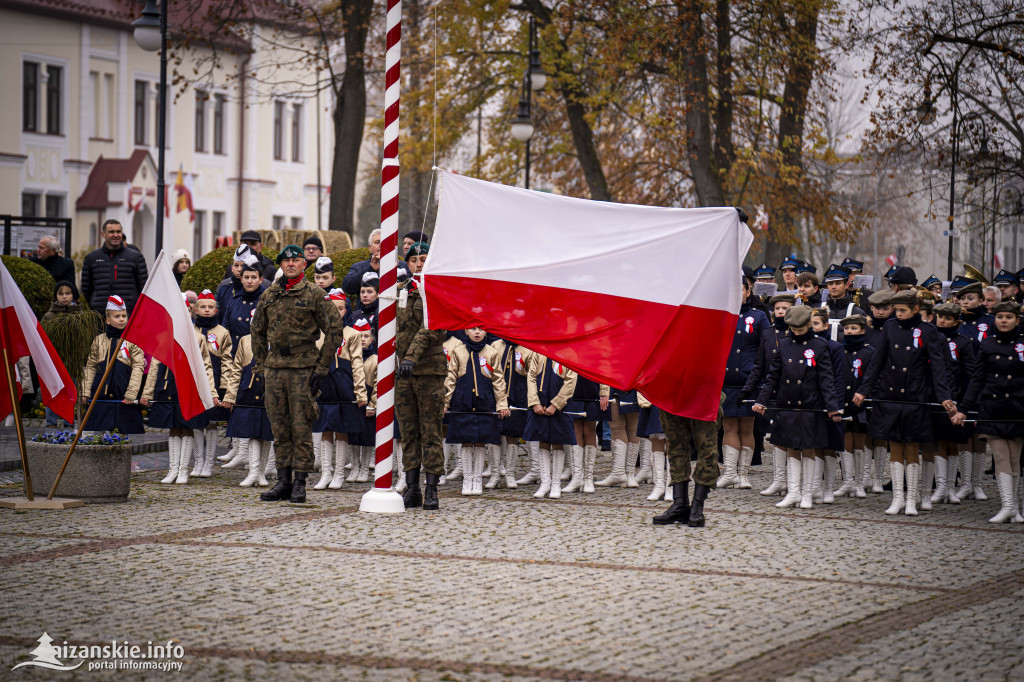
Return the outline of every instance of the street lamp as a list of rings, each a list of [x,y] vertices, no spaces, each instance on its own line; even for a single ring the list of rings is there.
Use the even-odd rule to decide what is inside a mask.
[[[525,143],[524,186],[529,190],[530,182],[530,141],[535,129],[531,116],[532,92],[541,90],[545,87],[548,77],[540,62],[540,54],[537,48],[537,36],[535,19],[531,16],[529,20],[529,31],[527,59],[527,68],[524,74],[521,89],[521,95],[516,114],[511,124],[511,134],[517,140]]]
[[[155,233],[156,240],[155,257],[163,250],[163,222],[165,210],[165,162],[167,63],[167,15],[169,0],[162,0],[158,10],[156,0],[147,0],[141,16],[132,24],[135,40],[142,49],[153,52],[159,50],[160,54],[160,80],[158,98],[158,146],[156,214]]]

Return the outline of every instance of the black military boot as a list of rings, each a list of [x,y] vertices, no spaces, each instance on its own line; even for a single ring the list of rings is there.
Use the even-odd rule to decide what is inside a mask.
[[[439,476],[431,473],[425,473],[425,487],[422,508],[425,510],[439,510],[439,504],[437,494],[437,486],[439,482]]]
[[[691,527],[705,527],[704,504],[710,490],[709,486],[695,484],[694,496],[692,505],[690,509],[688,524]]]
[[[290,466],[277,469],[278,481],[272,489],[261,494],[259,498],[263,501],[281,501],[290,499],[292,492],[292,470]]]
[[[419,483],[419,476],[420,472],[419,467],[405,471],[407,488],[403,495],[403,499],[405,508],[414,508],[423,506],[423,498]]]
[[[689,481],[678,483],[672,483],[673,499],[672,504],[663,514],[653,517],[652,521],[654,525],[686,524],[690,519],[691,509],[688,499],[688,491]]]
[[[306,502],[306,486],[307,472],[294,472],[294,481],[289,501],[292,503],[296,503],[300,504]]]

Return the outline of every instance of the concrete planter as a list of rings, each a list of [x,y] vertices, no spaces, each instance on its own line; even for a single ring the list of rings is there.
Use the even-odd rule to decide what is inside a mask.
[[[126,502],[129,497],[132,456],[132,444],[114,445],[85,445],[79,444],[73,453],[56,492],[57,496],[80,499],[87,503],[103,503]],[[68,451],[68,446],[30,441],[26,443],[34,495],[46,497]]]

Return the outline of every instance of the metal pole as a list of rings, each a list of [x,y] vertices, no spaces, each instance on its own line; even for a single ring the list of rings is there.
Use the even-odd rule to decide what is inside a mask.
[[[34,497],[26,449],[20,406],[15,385],[14,364],[15,360],[9,354],[8,349],[4,347],[3,354],[11,401],[23,470],[26,497],[29,501],[33,501]],[[5,339],[10,337],[5,334]]]
[[[993,203],[991,235],[991,275],[990,280],[994,281],[995,275],[997,274],[995,261],[997,229],[998,221],[998,200],[999,194],[998,179],[993,177],[994,190],[993,191]]]
[[[155,226],[156,242],[154,257],[158,256],[163,249],[165,202],[165,163],[166,131],[166,101],[167,79],[167,21],[169,0],[162,0],[160,4],[160,24],[161,38],[160,61],[160,87],[158,95],[158,151],[156,228]]]
[[[954,71],[951,95],[952,105],[952,151],[950,177],[950,189],[948,227],[947,279],[952,281],[953,275],[954,241],[955,191],[956,169],[958,153],[958,142],[957,87],[958,69]]]
[[[527,110],[532,122],[532,83],[530,79],[530,61],[534,46],[536,25],[535,27],[535,18],[531,14],[528,24],[529,29],[528,36],[528,47],[526,60],[527,68],[524,77],[524,88],[526,96]],[[525,145],[525,180],[524,185],[526,189],[530,189],[530,174],[531,152],[530,140],[528,139]]]
[[[321,168],[321,132],[320,128],[321,122],[320,95],[319,70],[317,68],[316,111],[316,146],[317,150],[316,154],[317,192],[316,202],[317,208],[317,227],[318,231],[322,231],[322,193],[321,189],[322,185]]]

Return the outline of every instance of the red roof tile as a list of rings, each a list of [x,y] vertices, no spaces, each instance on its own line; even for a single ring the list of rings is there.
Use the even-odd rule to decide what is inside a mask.
[[[141,165],[150,155],[146,149],[136,149],[128,159],[106,159],[101,156],[94,165],[90,173],[86,187],[76,202],[76,208],[80,210],[89,209],[102,209],[111,206],[119,206],[123,204],[123,200],[109,201],[107,184],[111,182],[128,183],[135,177]]]

